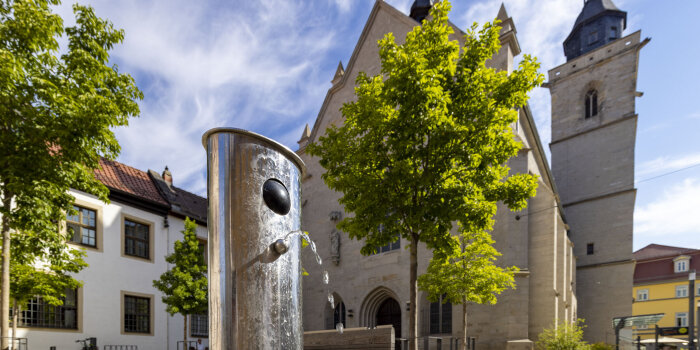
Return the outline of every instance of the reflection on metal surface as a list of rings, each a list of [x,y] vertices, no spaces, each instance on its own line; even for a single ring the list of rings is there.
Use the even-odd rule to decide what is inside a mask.
[[[208,131],[203,137],[208,159],[209,237],[209,341],[211,350],[284,349],[303,349],[301,315],[302,311],[300,250],[301,244],[298,234],[288,236],[289,232],[300,230],[300,181],[304,166],[302,161],[289,149],[271,140],[244,130],[219,128]],[[263,199],[265,183],[270,179],[284,186],[273,185],[271,199]]]

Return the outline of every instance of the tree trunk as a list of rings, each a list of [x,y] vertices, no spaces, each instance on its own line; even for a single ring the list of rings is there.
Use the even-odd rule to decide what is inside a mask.
[[[183,315],[184,317],[184,350],[188,350],[189,348],[187,342],[187,323],[188,323],[187,319],[188,319],[187,315]]]
[[[10,240],[10,227],[8,219],[3,217],[2,224],[2,275],[0,281],[0,298],[1,302],[0,309],[0,335],[1,339],[0,344],[0,349],[5,350],[9,349],[9,320],[10,298]],[[10,210],[12,196],[5,192],[2,200],[3,206],[6,210]]]
[[[410,300],[409,309],[410,307],[409,316],[409,333],[408,337],[409,341],[409,349],[414,350],[418,350],[417,323],[417,303],[418,305],[417,292],[418,288],[417,283],[417,266],[418,264],[417,259],[418,237],[415,233],[411,235],[410,252]]]
[[[19,308],[17,300],[13,300],[13,316],[12,335],[11,346],[13,350],[15,349],[15,344],[14,346],[17,336],[17,330],[18,316],[20,312],[20,308]]]
[[[468,326],[467,325],[467,303],[466,298],[463,298],[462,302],[463,322],[463,341],[462,350],[467,350],[468,343],[467,330]]]

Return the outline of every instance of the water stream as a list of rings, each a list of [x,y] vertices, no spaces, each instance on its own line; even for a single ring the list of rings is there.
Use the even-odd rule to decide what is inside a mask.
[[[287,234],[284,239],[286,240],[290,235],[297,234],[307,243],[315,257],[316,261],[321,268],[323,268],[322,259],[318,253],[315,242],[311,240],[307,232],[299,230],[295,230],[297,231],[292,231]],[[331,309],[334,309],[335,307],[334,297],[329,288],[329,274],[327,270],[323,269],[322,272],[322,282],[325,286],[325,291],[327,295],[327,299],[330,305]],[[336,326],[336,330],[341,334],[343,333],[343,329],[344,327],[342,323],[338,323]]]
[[[303,240],[307,242],[319,266],[323,268],[322,259],[318,253],[315,242],[311,240],[307,232],[299,230],[295,230],[297,231],[292,231],[287,234],[284,239],[286,240],[290,235],[294,234],[298,234]],[[322,275],[322,281],[326,288],[326,292],[328,301],[332,309],[335,307],[334,298],[328,287],[329,283],[329,274],[327,270],[323,269]]]

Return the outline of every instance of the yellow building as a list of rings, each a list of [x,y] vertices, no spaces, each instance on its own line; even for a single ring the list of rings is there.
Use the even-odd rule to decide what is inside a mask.
[[[689,290],[689,273],[694,270],[700,271],[700,250],[651,244],[633,253],[636,263],[634,276],[633,301],[633,315],[640,315],[664,313],[664,317],[657,323],[658,327],[687,327],[689,320],[689,304],[688,300]],[[639,335],[643,339],[654,338],[654,326],[636,327],[635,336]],[[696,281],[694,292],[696,296],[700,295],[700,281]],[[686,340],[688,336],[674,336],[674,337]],[[696,315],[696,325],[698,319]]]

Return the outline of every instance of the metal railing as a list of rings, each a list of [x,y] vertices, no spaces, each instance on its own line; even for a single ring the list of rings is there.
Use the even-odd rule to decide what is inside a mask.
[[[177,350],[185,350],[196,349],[197,347],[197,342],[195,341],[186,341],[188,342],[182,341],[178,341],[177,344]]]
[[[136,345],[105,345],[101,348],[104,350],[138,350],[138,346]]]
[[[9,339],[10,346],[9,350],[27,350],[28,348],[28,343],[27,338],[18,338],[6,337],[1,338],[4,339]]]
[[[418,344],[422,344],[422,350],[460,350],[460,344],[461,338],[432,336],[425,336],[419,338]],[[409,340],[405,338],[395,338],[396,349],[408,349]],[[476,338],[472,337],[468,337],[467,350],[476,350]]]

